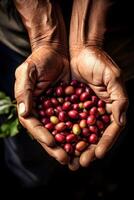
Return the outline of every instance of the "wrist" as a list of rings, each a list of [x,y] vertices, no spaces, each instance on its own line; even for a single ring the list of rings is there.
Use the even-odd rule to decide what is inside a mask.
[[[109,9],[111,5],[110,0],[100,0],[102,1],[94,0],[93,1],[87,0],[83,1],[81,0],[76,0],[73,5],[71,21],[70,26],[70,48],[71,56],[75,50],[76,52],[76,49],[80,49],[83,47],[91,46],[95,46],[101,48],[102,48],[103,44],[103,40],[105,35],[106,29],[107,14]]]
[[[31,41],[32,51],[33,52],[41,48],[54,51],[66,57],[68,57],[68,51],[67,46],[57,41],[53,42],[54,41],[48,41],[44,40],[41,36],[41,38],[39,38],[36,40]]]
[[[92,40],[84,42],[82,42],[79,44],[74,44],[70,45],[70,52],[69,50],[70,54],[70,58],[72,58],[78,56],[78,55],[82,50],[83,52],[83,49],[89,48],[87,49],[91,48],[94,49],[92,48],[97,49],[103,49],[103,42],[102,40],[97,38],[97,39]]]
[[[31,40],[31,44],[32,52],[40,48],[44,48],[52,50],[62,55],[67,56],[68,56],[68,50],[67,45],[61,42],[54,40],[56,41],[48,40],[44,39],[43,36],[41,37],[39,37],[35,39]]]
[[[65,54],[67,48],[66,45],[67,45],[66,38],[66,34],[64,22],[61,12],[60,8],[57,2],[53,1],[43,0],[45,1],[34,0],[24,1],[18,0],[14,0],[14,2],[18,11],[19,12],[22,19],[24,25],[28,33],[32,50],[34,51],[34,50],[43,46],[50,47],[56,49]]]

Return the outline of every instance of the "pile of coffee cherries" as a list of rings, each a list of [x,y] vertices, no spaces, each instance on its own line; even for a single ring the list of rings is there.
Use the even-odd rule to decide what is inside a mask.
[[[110,123],[110,117],[105,108],[105,102],[99,99],[92,90],[89,86],[82,82],[75,80],[73,80],[68,84],[62,81],[57,83],[55,86],[47,88],[47,89],[37,100],[36,104],[36,108],[39,118],[39,119],[54,137],[57,144],[61,146],[69,155],[74,155],[78,156],[89,147],[89,145],[98,143],[99,140],[103,133],[105,129]]]

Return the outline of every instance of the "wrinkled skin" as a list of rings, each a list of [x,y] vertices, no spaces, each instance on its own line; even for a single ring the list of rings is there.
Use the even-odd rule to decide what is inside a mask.
[[[89,166],[92,161],[97,158],[102,158],[104,156],[114,143],[119,135],[126,122],[126,117],[125,119],[126,112],[128,105],[128,99],[123,82],[121,76],[121,72],[118,67],[107,54],[103,50],[96,47],[91,46],[87,46],[80,49],[75,48],[72,52],[71,65],[72,76],[86,83],[91,87],[98,97],[106,102],[106,106],[113,117],[113,119],[111,123],[106,129],[97,145],[91,145],[89,149],[82,153],[79,160],[77,160],[76,164],[77,166],[81,165],[81,166],[85,167]]]
[[[17,101],[17,105],[24,103],[25,105],[25,110],[23,113],[19,113],[19,119],[22,125],[31,133],[32,137],[38,141],[48,153],[62,164],[68,164],[68,157],[66,152],[62,148],[55,146],[54,139],[52,135],[48,132],[33,114],[33,106],[34,102],[33,99],[42,93],[46,88],[48,86],[52,83],[61,79],[64,80],[68,80],[70,75],[69,63],[67,57],[61,54],[54,49],[50,47],[41,47],[35,50],[34,50],[32,54],[27,58],[25,62],[18,67],[16,71],[15,96]]]

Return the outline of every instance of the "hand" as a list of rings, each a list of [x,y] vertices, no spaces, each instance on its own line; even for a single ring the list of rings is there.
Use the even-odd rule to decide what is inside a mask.
[[[26,61],[17,68],[16,73],[15,92],[15,96],[17,101],[19,118],[20,122],[43,147],[47,152],[61,163],[65,165],[68,161],[68,157],[65,151],[61,148],[54,146],[54,139],[52,135],[44,128],[41,122],[40,122],[34,117],[32,112],[33,108],[33,103],[34,103],[33,99],[42,93],[46,89],[48,85],[60,79],[64,80],[68,79],[70,74],[68,60],[66,56],[61,54],[50,47],[41,47],[35,50],[34,50],[32,54],[28,57]]]
[[[107,106],[111,109],[111,114],[113,117],[112,123],[108,126],[104,132],[102,137],[97,145],[91,145],[88,150],[82,153],[79,161],[81,165],[85,167],[89,165],[91,161],[97,158],[102,158],[111,147],[114,143],[119,135],[126,122],[126,118],[125,117],[128,104],[128,99],[121,77],[121,72],[119,68],[106,53],[102,49],[92,46],[79,49],[74,49],[71,60],[71,66],[72,76],[79,80],[87,83],[93,90],[99,98],[105,101]]]

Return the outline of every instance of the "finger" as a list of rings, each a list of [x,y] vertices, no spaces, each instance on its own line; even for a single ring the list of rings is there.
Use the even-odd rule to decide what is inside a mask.
[[[95,152],[96,157],[99,158],[103,158],[105,155],[115,142],[119,135],[122,129],[114,120],[106,129],[101,138],[99,142],[96,147]]]
[[[115,120],[118,125],[123,126],[126,124],[126,113],[128,105],[128,100],[126,99],[120,99],[113,101],[112,106],[112,113]]]
[[[24,116],[28,116],[32,108],[32,97],[35,83],[36,79],[36,70],[35,65],[29,62],[30,63],[26,62],[17,68],[15,75],[16,79],[15,84],[15,97],[17,101],[18,109],[19,116],[20,115],[24,117]]]
[[[51,134],[47,129],[43,127],[42,123],[37,120],[36,118],[32,117],[28,116],[30,117],[25,118],[21,117],[19,117],[19,119],[22,124],[28,131],[33,137],[35,139],[43,143],[44,143],[49,146],[53,146],[55,145],[55,141],[54,138]]]
[[[68,156],[66,152],[62,148],[58,146],[54,147],[49,147],[45,144],[39,141],[39,142],[42,146],[47,152],[48,154],[54,158],[60,163],[63,165],[67,164],[68,162]]]
[[[90,145],[87,150],[82,153],[80,157],[80,165],[83,167],[88,167],[90,164],[95,158],[95,149],[96,145]]]
[[[126,112],[128,105],[128,99],[127,94],[125,88],[123,84],[119,78],[116,78],[114,79],[110,82],[108,86],[108,90],[110,91],[110,95],[112,102],[113,100],[112,106],[112,110],[113,116],[117,124],[121,126],[124,126],[126,122]]]
[[[79,161],[79,157],[75,157],[70,161],[72,162],[69,162],[68,166],[71,171],[75,171],[79,169],[80,165]]]
[[[112,104],[110,103],[106,103],[106,111],[109,115],[110,114],[112,113]]]

